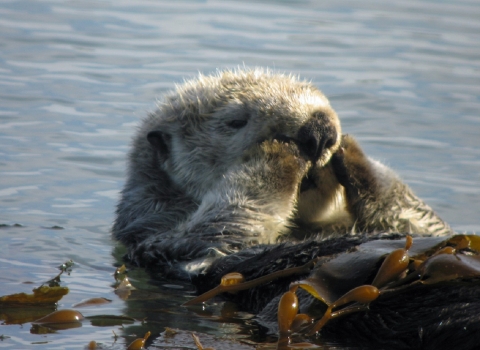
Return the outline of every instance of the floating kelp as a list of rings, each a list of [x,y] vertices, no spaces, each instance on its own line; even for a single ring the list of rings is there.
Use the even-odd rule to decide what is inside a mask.
[[[34,288],[32,294],[24,293],[18,293],[2,296],[0,298],[0,306],[3,312],[0,315],[0,319],[4,319],[6,324],[20,324],[33,321],[50,312],[55,308],[57,302],[65,295],[69,293],[69,289],[60,285],[60,276],[74,265],[71,261],[61,265],[66,267],[61,269],[60,273],[51,279],[45,282],[39,288]]]
[[[70,291],[67,287],[61,287],[57,286],[53,287],[45,286],[41,286],[41,287],[33,289],[33,294],[22,293],[18,293],[4,296],[0,297],[0,305],[3,308],[16,306],[21,307],[28,305],[34,305],[41,306],[49,304],[54,304],[57,302],[65,295]]]
[[[115,292],[122,300],[126,300],[130,295],[132,290],[136,289],[131,283],[127,275],[127,270],[124,264],[116,269],[114,276],[116,283]]]
[[[128,346],[127,350],[139,350],[143,349],[146,341],[150,336],[151,334],[149,330],[144,336],[143,338],[139,338],[135,340]]]
[[[51,279],[45,282],[39,288],[34,288],[32,294],[24,293],[18,293],[2,296],[0,298],[0,306],[3,312],[0,315],[0,319],[4,319],[6,324],[19,324],[35,320],[51,311],[55,307],[57,302],[65,295],[69,293],[69,289],[60,285],[61,280],[60,278],[63,273],[70,270],[73,265],[73,261],[71,260],[59,266],[60,273]]]
[[[75,310],[68,309],[64,309],[53,312],[43,317],[32,322],[32,327],[29,331],[33,334],[40,334],[53,333],[57,330],[62,330],[81,327],[81,322],[85,317],[79,312]]]
[[[119,283],[115,289],[115,293],[123,300],[125,300],[130,296],[131,292],[131,291],[136,289],[130,282],[127,276],[124,276],[123,280]]]
[[[479,245],[480,237],[459,235],[442,241],[437,238],[416,238],[412,244],[407,243],[405,249],[399,248],[386,255],[385,248],[389,245],[393,248],[402,241],[373,241],[360,245],[356,251],[339,255],[326,263],[316,267],[307,279],[293,283],[301,287],[310,285],[315,291],[310,288],[305,289],[328,305],[350,290],[366,282],[373,272],[375,277],[371,284],[381,288],[390,284],[396,286],[411,283],[417,280],[423,283],[435,283],[460,278],[470,278],[480,275],[480,250],[471,249]],[[375,272],[376,267],[383,259],[383,265]],[[435,275],[435,280],[429,279]]]
[[[318,333],[332,319],[338,319],[348,315],[367,311],[380,300],[379,305],[393,299],[395,294],[407,296],[410,289],[427,288],[455,288],[455,283],[477,283],[480,279],[480,237],[473,235],[458,235],[451,237],[418,237],[413,240],[408,236],[403,240],[373,240],[359,245],[341,254],[316,258],[311,261],[310,267],[313,267],[308,277],[292,283],[289,290],[281,297],[278,308],[278,329],[280,336],[278,348],[286,349],[294,346],[290,342],[290,334],[297,333],[305,335]],[[313,323],[313,318],[305,314],[298,314],[298,309],[302,302],[296,295],[298,288],[302,288],[324,304],[326,309],[322,317]],[[227,287],[229,292],[244,290],[246,286],[253,284],[251,280]],[[282,270],[256,279],[265,282],[279,278],[279,274]],[[399,303],[396,307],[409,308],[408,304]]]
[[[81,301],[81,302],[75,304],[71,307],[81,307],[96,306],[104,304],[107,304],[112,302],[112,300],[106,298],[100,297],[96,297],[94,298],[86,299]]]
[[[236,292],[252,288],[279,278],[309,272],[317,260],[316,258],[306,264],[298,267],[295,267],[278,271],[256,279],[246,281],[242,274],[235,272],[229,273],[222,277],[220,284],[216,287],[191,300],[186,302],[181,306],[189,306],[203,302],[208,300],[219,294],[227,292],[235,293]]]
[[[406,248],[398,248],[387,255],[384,259],[373,280],[370,285],[361,285],[356,287],[352,285],[352,278],[345,278],[345,274],[351,277],[352,268],[360,276],[368,276],[379,263],[371,258],[376,255],[370,251],[377,245],[378,251],[382,251],[387,242],[375,241],[360,245],[358,250],[350,254],[344,254],[322,265],[315,268],[307,279],[292,283],[291,290],[299,286],[327,305],[327,310],[322,318],[312,326],[307,324],[302,331],[312,334],[319,332],[330,319],[365,310],[368,304],[373,302],[383,293],[393,293],[400,288],[404,290],[413,284],[433,284],[460,279],[470,279],[480,276],[480,237],[459,235],[438,243],[436,239],[422,238],[417,238],[412,246],[411,238],[407,236]],[[290,316],[283,316],[279,308],[279,330],[280,322],[287,323],[294,319]],[[348,268],[345,265],[344,257],[352,258]],[[336,313],[332,312],[335,308],[340,308]],[[287,320],[280,321],[282,317],[287,317]],[[364,284],[368,279],[363,279]]]
[[[94,350],[98,348],[98,345],[96,341],[93,340],[89,342],[86,348],[90,350]]]
[[[45,316],[33,322],[37,324],[57,324],[62,323],[79,322],[83,320],[84,316],[79,312],[75,310],[67,309],[59,310]]]
[[[123,264],[123,265],[117,268],[114,273],[114,277],[117,282],[120,282],[125,278],[127,271],[125,264]]]
[[[74,265],[74,264],[73,260],[70,260],[64,263],[57,267],[63,272],[65,272],[70,273]]]

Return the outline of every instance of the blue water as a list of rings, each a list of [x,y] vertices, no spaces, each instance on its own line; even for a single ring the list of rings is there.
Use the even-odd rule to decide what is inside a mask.
[[[166,286],[150,281],[142,271],[132,271],[137,284],[157,295],[150,302],[119,299],[112,291],[114,265],[119,259],[111,255],[115,245],[109,235],[116,201],[124,180],[125,157],[131,137],[139,120],[155,107],[155,100],[186,78],[224,68],[263,66],[294,73],[311,80],[329,97],[341,120],[344,133],[354,134],[368,154],[390,166],[455,229],[461,232],[480,233],[480,20],[480,2],[464,0],[452,2],[434,1],[266,1],[8,1],[0,3],[0,224],[7,225],[0,229],[0,295],[29,291],[57,274],[56,266],[72,258],[76,264],[74,270],[61,281],[72,290],[59,304],[59,308],[67,308],[84,298],[102,296],[115,300],[112,304],[82,311],[86,314],[128,314],[141,319],[148,315],[155,323],[129,326],[122,330],[118,327],[94,327],[85,322],[81,328],[45,335],[29,334],[30,324],[0,325],[0,333],[10,337],[0,342],[0,348],[83,348],[91,339],[103,343],[106,348],[120,348],[150,328],[158,333],[166,326],[200,330],[210,334],[238,335],[248,332],[238,313],[226,320],[214,306],[208,318],[176,307],[185,295],[188,286]],[[114,343],[112,329],[120,336]]]

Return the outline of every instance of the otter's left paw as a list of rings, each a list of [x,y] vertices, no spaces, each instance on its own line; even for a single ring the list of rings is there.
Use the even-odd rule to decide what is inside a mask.
[[[375,178],[372,172],[371,166],[369,161],[354,138],[349,135],[343,135],[340,148],[332,157],[331,162],[336,176],[339,182],[349,191],[356,190],[357,194],[367,191],[373,191],[376,187],[376,183]]]

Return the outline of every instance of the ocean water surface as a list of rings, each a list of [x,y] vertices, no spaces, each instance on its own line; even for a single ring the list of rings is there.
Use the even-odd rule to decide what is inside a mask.
[[[242,312],[233,305],[219,303],[192,310],[178,307],[194,293],[191,286],[170,281],[153,281],[139,268],[128,273],[137,291],[124,300],[114,293],[114,271],[121,262],[122,248],[109,237],[116,203],[125,178],[125,160],[132,134],[140,119],[155,108],[155,100],[186,78],[226,68],[262,66],[308,78],[328,96],[341,119],[343,131],[355,136],[368,154],[390,166],[458,232],[480,233],[480,20],[480,2],[471,0],[445,1],[303,1],[124,1],[3,0],[0,7],[0,296],[30,291],[59,274],[58,266],[73,259],[72,272],[61,275],[61,284],[71,291],[58,302],[58,309],[67,309],[85,298],[100,297],[111,299],[112,303],[78,309],[85,315],[127,315],[136,320],[102,324],[87,319],[79,327],[43,334],[33,331],[31,322],[54,309],[0,310],[0,349],[83,349],[92,339],[106,349],[121,349],[147,331],[153,332],[147,348],[170,348],[159,334],[167,327],[244,340],[232,348],[244,348],[249,341],[258,341],[256,327],[247,321],[252,316]],[[328,345],[342,348],[342,342]]]

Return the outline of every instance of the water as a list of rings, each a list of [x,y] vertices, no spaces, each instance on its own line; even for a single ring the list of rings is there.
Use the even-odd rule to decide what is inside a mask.
[[[387,2],[365,1],[175,1],[3,1],[0,5],[0,222],[1,253],[0,258],[0,295],[28,291],[55,276],[61,263],[73,259],[76,264],[71,274],[61,278],[71,292],[58,303],[61,310],[83,299],[102,296],[114,300],[110,305],[82,309],[84,315],[127,315],[147,322],[121,326],[99,327],[85,321],[81,327],[44,335],[30,334],[30,320],[19,324],[6,324],[4,311],[0,311],[4,324],[0,326],[0,335],[9,336],[0,342],[0,348],[23,349],[83,348],[91,339],[118,350],[150,329],[156,338],[165,326],[238,337],[253,331],[242,319],[249,316],[215,304],[198,313],[177,307],[192,291],[190,286],[151,281],[140,269],[130,272],[132,282],[141,290],[135,299],[121,300],[113,291],[113,272],[121,254],[111,255],[116,245],[109,236],[115,205],[124,180],[125,155],[137,121],[155,107],[155,99],[184,79],[221,68],[266,66],[310,78],[328,96],[340,117],[344,132],[355,135],[368,154],[388,164],[455,229],[461,232],[480,232],[480,83],[480,4],[475,1],[391,1]]]

